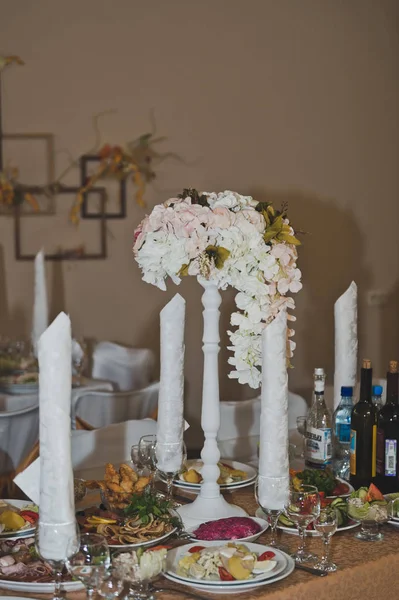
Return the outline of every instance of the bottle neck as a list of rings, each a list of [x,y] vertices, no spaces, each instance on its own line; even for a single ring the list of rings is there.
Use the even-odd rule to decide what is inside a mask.
[[[360,394],[360,402],[366,402],[372,404],[372,369],[362,368],[361,371]]]
[[[387,372],[387,391],[386,402],[389,404],[393,404],[398,405],[398,392],[399,374],[395,373]]]

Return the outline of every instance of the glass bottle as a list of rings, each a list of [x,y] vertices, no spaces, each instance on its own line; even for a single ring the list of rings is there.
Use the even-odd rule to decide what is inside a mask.
[[[387,376],[387,389],[386,402],[379,412],[377,419],[377,457],[376,468],[377,472],[376,483],[377,486],[383,494],[399,492],[398,467],[399,420],[398,392],[399,382],[398,361],[390,361]]]
[[[341,387],[341,399],[339,404],[333,415],[332,440],[333,440],[333,471],[336,476],[344,479],[349,480],[350,435],[351,425],[351,414],[353,406],[353,387],[347,386]]]
[[[306,467],[311,468],[325,469],[326,467],[331,466],[332,456],[331,429],[331,416],[326,406],[324,397],[325,381],[325,373],[323,368],[316,368],[314,372],[314,393],[313,402],[307,418],[305,454],[305,463]]]
[[[375,406],[379,410],[382,408],[383,404],[382,399],[382,395],[383,389],[381,385],[374,385],[372,389],[372,401]]]
[[[350,453],[350,483],[356,489],[363,487],[369,487],[370,483],[374,482],[376,474],[376,449],[377,427],[377,410],[372,401],[372,366],[370,360],[364,359],[362,364],[359,402],[354,406],[351,416]]]

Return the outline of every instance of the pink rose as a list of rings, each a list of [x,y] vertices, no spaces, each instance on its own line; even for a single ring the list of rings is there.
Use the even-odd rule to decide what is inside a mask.
[[[233,225],[235,220],[235,214],[227,208],[222,206],[218,206],[212,210],[212,214],[210,220],[210,225],[217,228],[226,229]]]

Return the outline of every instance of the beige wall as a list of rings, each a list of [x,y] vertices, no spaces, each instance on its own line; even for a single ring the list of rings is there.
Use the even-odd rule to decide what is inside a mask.
[[[26,67],[9,69],[4,76],[4,127],[7,132],[55,132],[56,147],[77,156],[93,144],[92,115],[114,107],[118,112],[102,121],[103,142],[124,143],[149,130],[149,108],[155,107],[159,134],[169,136],[162,149],[176,151],[190,163],[190,167],[170,160],[158,167],[158,181],[147,190],[148,209],[189,185],[208,190],[234,189],[261,199],[288,200],[292,219],[296,227],[308,231],[300,256],[305,289],[298,297],[295,369],[290,373],[292,390],[309,388],[314,365],[325,365],[331,380],[333,365],[333,302],[354,278],[360,287],[361,354],[370,356],[381,373],[389,357],[398,356],[399,258],[398,244],[399,190],[399,82],[398,3],[394,0],[145,0],[116,0],[109,2],[94,0],[0,0],[1,53],[19,54],[26,60]],[[51,264],[47,267],[53,314],[64,307],[71,314],[75,334],[158,348],[158,312],[177,290],[171,284],[166,294],[142,283],[131,253],[132,231],[144,213],[131,201],[127,219],[109,223],[109,257],[106,261]],[[0,216],[0,331],[29,332],[32,297],[32,264],[14,261],[12,220]],[[200,289],[194,280],[185,280],[180,291],[188,301],[186,374],[188,382],[187,417],[192,423],[199,417],[202,367]],[[59,200],[64,213],[47,221],[24,220],[30,250],[53,242],[51,235],[66,247],[75,245],[78,236],[65,221],[70,199]],[[227,379],[226,352],[221,352],[221,386],[223,398],[237,398],[249,392]],[[389,296],[386,307],[367,307],[366,294],[369,289],[383,290]],[[95,223],[88,223],[79,230],[89,247],[94,241]],[[233,296],[226,292],[222,322],[225,331]],[[67,152],[61,152],[56,157],[58,173],[68,163]],[[72,173],[66,183],[76,184],[78,173]]]

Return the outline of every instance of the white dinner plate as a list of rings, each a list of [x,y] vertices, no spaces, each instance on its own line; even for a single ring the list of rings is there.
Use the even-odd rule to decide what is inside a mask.
[[[23,529],[16,531],[0,532],[0,539],[22,539],[28,537],[30,537],[34,534],[36,527],[34,524]],[[3,501],[11,505],[20,510],[26,506],[32,505],[33,503],[26,500],[8,499],[3,499]]]
[[[243,481],[236,481],[220,485],[221,490],[234,488],[238,486],[243,487],[253,483],[257,476],[257,472],[255,468],[250,465],[245,464],[235,461],[221,459],[219,460],[234,469],[246,472],[247,476]],[[179,478],[172,483],[178,487],[190,489],[195,489],[199,490],[201,486],[201,483],[193,483],[187,482],[183,479]],[[203,465],[203,461],[199,459],[194,459],[186,461],[186,467],[192,468],[201,473]]]
[[[292,535],[298,535],[298,531],[296,527],[292,527],[284,526],[278,523],[277,528],[280,530]],[[361,523],[352,521],[347,525],[343,527],[338,527],[336,533],[338,533],[352,529],[358,527]],[[258,508],[255,513],[255,516],[261,518],[265,518],[266,516],[262,509]],[[319,535],[316,531],[312,530],[306,530],[306,535],[312,537],[318,536]]]
[[[207,582],[190,578],[183,578],[177,575],[174,570],[168,568],[171,560],[175,563],[175,559],[179,548],[177,548],[168,552],[167,570],[164,574],[165,577],[173,582],[181,584],[203,592],[208,592],[218,594],[229,594],[242,593],[259,587],[264,585],[271,584],[287,577],[291,574],[295,567],[295,562],[291,557],[280,551],[276,551],[274,548],[270,548],[278,557],[279,572],[277,572],[277,564],[274,570],[262,575],[269,575],[269,577],[258,578],[249,580],[230,582]],[[269,547],[256,544],[247,544],[249,551],[263,552],[269,549]],[[280,570],[281,565],[285,566]],[[213,544],[208,542],[209,546]],[[187,548],[187,546],[183,546],[182,548]]]
[[[37,394],[39,389],[38,383],[19,383],[14,384],[10,383],[0,383],[0,392],[5,394],[16,395],[24,395]]]
[[[255,479],[247,480],[236,484],[232,484],[227,487],[222,485],[220,488],[221,493],[226,492],[231,492],[250,486],[254,485]],[[180,482],[175,481],[173,484],[174,487],[192,494],[199,494],[201,489],[201,484],[196,485],[191,487],[192,486],[185,485]]]
[[[49,594],[54,593],[54,583],[46,583],[24,582],[5,580],[0,579],[0,587],[7,590],[20,592],[42,594]],[[62,582],[62,589],[68,592],[79,591],[84,589],[84,585],[78,581]]]
[[[133,549],[137,547],[146,547],[154,545],[158,545],[161,542],[166,540],[176,532],[177,528],[173,528],[170,532],[167,533],[162,536],[149,541],[127,544],[113,544],[109,543],[108,546],[116,550],[119,549]]]
[[[268,528],[269,526],[268,522],[265,519],[256,517],[245,517],[251,519],[260,525],[261,529],[258,533],[252,535],[244,538],[227,540],[215,540],[216,543],[220,544],[225,544],[229,542],[237,543],[241,543],[252,542],[259,538]],[[190,535],[192,539],[202,544],[202,540],[195,537],[194,532],[200,526],[196,525],[186,529],[186,532]]]

